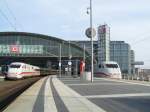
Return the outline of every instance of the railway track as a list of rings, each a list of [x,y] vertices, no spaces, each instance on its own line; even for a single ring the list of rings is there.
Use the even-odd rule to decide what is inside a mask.
[[[28,78],[23,80],[9,81],[5,81],[0,83],[0,112],[4,110],[12,101],[24,91],[37,81],[42,77],[34,77],[32,78]]]

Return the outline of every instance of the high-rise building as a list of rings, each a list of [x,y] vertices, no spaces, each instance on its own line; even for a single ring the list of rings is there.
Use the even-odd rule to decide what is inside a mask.
[[[131,50],[130,45],[126,43],[123,41],[111,41],[110,44],[110,60],[113,61],[119,62],[118,63],[120,67],[122,72],[124,73],[131,74],[131,68],[132,70],[131,65],[131,60],[133,63],[134,59],[133,52],[131,57]],[[131,58],[132,56],[132,60]]]
[[[106,24],[104,25],[100,25],[98,28],[98,63],[100,63],[104,61],[109,61],[110,59],[110,27]]]

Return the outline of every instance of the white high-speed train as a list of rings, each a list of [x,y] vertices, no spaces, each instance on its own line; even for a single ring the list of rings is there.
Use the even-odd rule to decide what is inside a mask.
[[[105,77],[112,78],[121,79],[122,77],[120,68],[118,64],[116,63],[118,62],[110,61],[106,61],[104,62],[103,62],[96,67],[95,68],[94,75],[97,77]]]
[[[27,77],[35,76],[39,76],[40,74],[40,68],[39,67],[30,65],[25,63],[19,62],[15,62],[11,63],[8,67],[8,72],[6,78],[11,79],[19,79]]]

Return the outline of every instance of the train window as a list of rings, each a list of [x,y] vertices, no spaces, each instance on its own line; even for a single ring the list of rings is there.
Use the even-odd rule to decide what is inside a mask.
[[[40,69],[35,69],[35,71],[40,71]]]
[[[114,68],[118,68],[118,65],[116,64],[114,64]]]
[[[101,64],[100,63],[99,68],[101,68]]]
[[[118,68],[118,65],[116,64],[106,64],[106,67],[109,68]]]
[[[100,64],[99,67],[100,68],[104,68],[104,66]]]
[[[8,67],[12,68],[20,68],[21,65],[15,65],[13,64]]]
[[[24,65],[21,67],[25,69],[25,65]]]

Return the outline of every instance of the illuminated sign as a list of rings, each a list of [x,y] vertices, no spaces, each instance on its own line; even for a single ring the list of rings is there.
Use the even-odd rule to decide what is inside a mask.
[[[11,45],[10,47],[10,51],[14,53],[19,53],[19,46],[17,45]]]
[[[0,54],[9,54],[13,53],[26,54],[43,54],[43,45],[0,45]]]
[[[20,51],[21,49],[21,53],[24,54],[43,54],[43,46],[41,45],[22,45]]]
[[[0,52],[1,54],[6,53],[6,54],[11,52],[10,51],[10,50],[8,45],[0,45]]]
[[[104,26],[102,27],[99,28],[99,33],[106,33],[106,28]]]

